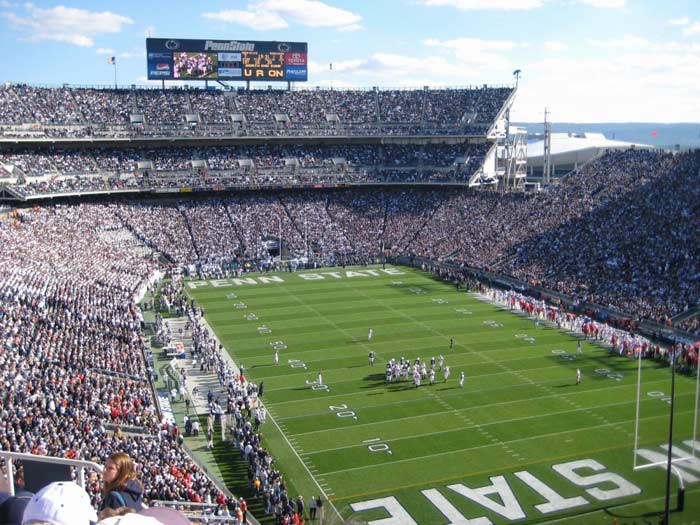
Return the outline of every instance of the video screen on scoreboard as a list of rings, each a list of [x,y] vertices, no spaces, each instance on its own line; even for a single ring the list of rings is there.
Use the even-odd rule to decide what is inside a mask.
[[[216,53],[194,53],[182,52],[173,54],[173,78],[178,79],[216,79],[218,71],[218,57]]]
[[[208,40],[167,39],[147,38],[147,68],[149,80],[235,80],[258,81],[308,81],[307,54],[307,44],[298,42]]]

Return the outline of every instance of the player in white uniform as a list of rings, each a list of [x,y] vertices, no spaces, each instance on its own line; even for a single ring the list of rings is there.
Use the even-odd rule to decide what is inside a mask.
[[[429,383],[431,386],[434,385],[435,381],[435,370],[433,369],[431,369],[429,373]]]
[[[372,366],[374,365],[375,359],[375,353],[374,351],[370,351],[369,354],[369,365]]]
[[[372,328],[369,328],[367,338],[368,338],[368,342],[372,342],[373,332]]]
[[[318,374],[317,381],[318,385],[323,385],[322,370],[320,370]]]
[[[465,378],[465,374],[463,370],[460,374],[459,385],[462,389],[464,386]]]
[[[577,369],[576,372],[576,383],[577,385],[581,384],[582,380],[582,375],[580,369]]]
[[[444,363],[445,360],[443,355],[440,355],[438,362],[440,371],[441,370],[443,369]]]
[[[445,384],[449,378],[450,374],[450,368],[449,366],[445,366],[444,371],[444,376]]]
[[[578,342],[577,340],[577,355],[582,355],[582,347],[580,339]]]
[[[275,351],[274,357],[274,361],[275,365],[278,365],[279,363],[279,352],[277,351]]]

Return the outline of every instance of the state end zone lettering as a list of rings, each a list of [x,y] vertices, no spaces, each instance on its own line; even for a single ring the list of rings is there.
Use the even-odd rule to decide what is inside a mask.
[[[551,469],[562,478],[562,482],[581,489],[582,494],[565,498],[550,484],[541,480],[527,470],[489,477],[490,484],[474,488],[461,484],[446,485],[447,489],[496,514],[513,523],[526,518],[535,519],[559,512],[573,510],[572,517],[581,513],[594,512],[628,498],[642,495],[642,489],[618,474],[608,471],[604,465],[595,459],[584,459],[550,465]],[[351,503],[350,507],[356,514],[380,508],[390,515],[387,519],[368,521],[368,525],[419,525],[394,495],[381,498]],[[436,488],[419,491],[430,503],[452,523],[467,523],[471,525],[492,525],[492,521],[486,516],[465,516]],[[700,460],[691,456],[687,463],[676,464],[676,473],[686,485],[700,482]],[[664,445],[660,445],[658,450],[638,449],[639,456],[651,462],[665,458]],[[520,502],[526,494],[522,491],[530,489],[543,503],[535,504],[533,508],[528,508]],[[687,440],[682,444],[690,450],[699,447],[700,443]],[[643,504],[647,500],[636,498],[625,505]],[[665,465],[658,464],[657,469],[665,470]],[[512,484],[517,478],[522,484]],[[565,492],[572,493],[568,486]],[[647,498],[655,499],[650,493]],[[595,503],[605,504],[602,508]],[[516,492],[512,486],[519,487]],[[529,489],[522,489],[523,484]]]
[[[583,513],[585,506],[590,506],[597,502],[608,502],[641,494],[642,489],[617,474],[607,471],[606,467],[594,459],[584,459],[552,465],[552,469],[566,481],[582,489],[582,496],[564,497],[555,489],[526,470],[515,472],[509,475],[497,475],[489,478],[490,484],[474,488],[461,484],[447,485],[447,489],[510,521],[516,521],[576,508]],[[419,525],[395,497],[390,496],[373,500],[351,503],[350,508],[356,513],[381,508],[389,514],[391,521],[377,520],[368,522],[369,525],[383,523],[393,523],[405,525]],[[485,516],[464,516],[438,489],[433,488],[421,491],[422,495],[438,510],[453,523],[464,523],[468,519],[470,524],[487,525],[493,523]],[[514,479],[518,479],[545,502],[534,505],[534,510],[526,514],[524,507],[511,485]]]

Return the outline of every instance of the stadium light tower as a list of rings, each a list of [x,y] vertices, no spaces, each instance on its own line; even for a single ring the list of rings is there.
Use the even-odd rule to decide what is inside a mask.
[[[279,229],[278,232],[278,238],[279,256],[280,266],[282,263],[282,223],[281,214],[277,214],[278,224]]]
[[[513,76],[515,77],[516,87],[516,88],[518,87],[519,79],[521,75],[521,70],[519,69],[515,69],[517,70],[513,71]]]
[[[544,116],[544,124],[543,169],[542,180],[545,185],[549,185],[551,178],[551,123],[547,118],[549,113],[546,107],[545,109]]]

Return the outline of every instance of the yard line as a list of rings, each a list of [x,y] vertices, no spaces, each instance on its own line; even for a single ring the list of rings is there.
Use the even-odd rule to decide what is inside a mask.
[[[357,339],[352,333],[340,327],[336,323],[325,316],[318,310],[310,305],[301,300],[296,294],[292,294],[287,288],[283,288],[284,291],[298,303],[307,309],[315,313],[317,317],[320,317],[327,324],[331,325],[338,331],[344,334],[352,339]],[[359,339],[360,345],[364,348],[367,353],[372,349],[366,345],[363,341],[363,339]],[[377,352],[374,353],[378,358],[381,354]]]
[[[268,410],[268,414],[272,423],[275,425],[285,441],[303,467],[307,472],[320,491],[324,496],[326,500],[328,500],[328,494],[323,490],[305,462],[302,459],[299,455],[297,451],[292,445],[287,437],[286,433],[282,431],[280,427],[277,423],[274,417],[272,417]],[[335,506],[331,501],[328,501],[329,504],[335,513],[342,522],[343,519],[341,515]]]
[[[621,384],[615,383],[608,387],[604,387],[594,390],[583,390],[573,393],[563,395],[559,392],[537,397],[519,399],[515,401],[531,401],[551,398],[564,399],[569,395],[575,395],[584,394],[592,392],[602,392],[622,388],[634,388],[634,385],[628,384]],[[422,397],[413,399],[362,406],[358,406],[357,410],[371,409],[381,407],[386,407],[427,401],[428,397]],[[443,398],[458,397],[462,397],[462,395],[476,392],[483,393],[507,389],[530,384],[529,382],[516,385],[511,385],[490,389],[468,390],[461,390],[458,393],[441,395]],[[286,421],[314,416],[326,415],[328,413],[324,411],[290,416],[285,416],[277,419]],[[475,409],[510,404],[514,402],[513,400],[470,407],[464,409]],[[349,398],[354,394],[339,394],[335,396],[324,396],[324,400],[335,398]],[[668,379],[659,379],[661,380],[647,382],[647,384],[663,383],[667,383]],[[285,403],[305,403],[309,400],[296,400],[292,402],[285,402],[275,403],[278,405]],[[690,392],[679,396],[693,395]],[[422,416],[409,416],[409,418],[416,417],[423,417]],[[297,433],[296,435],[301,435],[305,433]],[[361,394],[365,397],[365,393],[357,393]]]
[[[539,354],[511,360],[510,362],[515,362],[547,358],[550,354]],[[452,367],[465,366],[478,366],[484,364],[483,361],[478,363],[466,362],[456,362],[451,359]],[[271,375],[264,375],[263,380],[294,377],[292,374],[286,373]],[[473,354],[479,354],[479,351],[471,351],[468,353],[460,352],[449,355],[457,357],[468,357]],[[559,365],[545,367],[529,368],[522,370],[523,372],[553,368],[559,368]],[[341,367],[330,369],[334,371],[353,370],[358,368],[356,365],[351,367]],[[344,358],[357,357],[356,352],[355,354],[341,355],[334,353],[334,360],[337,356],[340,359]],[[278,368],[280,367],[269,363],[265,365],[253,365],[250,369],[266,366],[270,368]],[[473,375],[470,377],[484,377],[505,373],[503,372],[497,372],[492,374],[487,374]],[[295,358],[307,352],[301,351],[294,351],[293,353]],[[303,359],[298,359],[308,364],[316,362]],[[426,347],[424,348],[431,350],[434,354],[435,346]],[[268,389],[268,391],[279,390],[283,390],[287,388],[280,388],[276,389]],[[317,361],[322,362],[327,361],[327,354],[325,358]],[[369,365],[361,368],[372,369]],[[266,363],[270,360],[266,353]],[[538,346],[532,349],[537,350]],[[285,366],[284,370],[289,370]],[[409,352],[402,352],[406,354]]]
[[[429,336],[404,338],[396,337],[389,341],[379,341],[372,343],[374,347],[389,346],[401,346],[403,353],[429,351],[435,351],[435,344],[415,346],[404,345],[404,343],[414,343],[418,340],[426,339],[431,342],[434,336]],[[488,350],[483,348],[477,352],[498,352],[509,349],[530,352],[551,342],[544,341],[538,344],[523,345],[509,333],[501,338],[489,337],[490,341],[499,343],[499,347]],[[324,346],[309,348],[307,342],[305,350],[295,350],[295,354],[300,355],[333,351],[338,358],[355,357],[357,353],[351,352],[336,353],[338,348]],[[249,354],[248,359],[264,359],[268,354],[260,349],[258,337],[250,338],[251,349],[242,344],[241,348]],[[453,335],[460,335],[473,337],[490,333],[490,331],[484,332],[472,330],[468,332],[457,332]],[[557,329],[547,335],[552,335],[552,339],[556,339]],[[462,352],[455,352],[454,355],[469,355]],[[300,339],[298,332],[294,332],[294,337]],[[274,367],[268,360],[264,364]],[[250,352],[260,352],[254,355]],[[456,345],[465,347],[468,345]],[[470,353],[477,350],[469,350]],[[527,359],[527,356],[520,359]],[[353,338],[359,341],[357,337]]]
[[[483,378],[500,375],[515,374],[520,371],[504,371],[485,374],[469,375],[470,379]],[[289,390],[296,390],[298,385],[293,386],[276,388],[266,388],[266,392],[277,392]],[[557,369],[561,368],[561,365],[555,365],[551,366],[532,368],[523,371],[525,372],[532,371],[541,371],[551,369]],[[354,369],[354,367],[344,367],[342,368],[327,369],[327,372],[335,371],[350,370]],[[350,383],[357,382],[357,379],[350,379],[342,381],[333,381],[334,384]],[[283,378],[294,377],[287,374],[280,376],[266,376],[263,380],[267,380],[273,377],[285,377]],[[465,366],[467,365],[451,364],[451,368],[455,368],[461,366]],[[528,382],[532,380],[522,379],[526,382]],[[407,380],[402,383],[410,384]],[[554,381],[561,381],[561,379],[551,380]],[[470,390],[464,390],[464,392],[470,392]],[[542,358],[542,356],[537,357]],[[301,373],[297,375],[302,375]]]
[[[557,436],[560,435],[600,429],[611,425],[602,424],[587,427],[583,427],[573,430],[568,430],[516,439],[502,442],[506,444],[517,443],[531,440]],[[491,447],[496,445],[482,445],[474,447],[468,447],[451,451],[403,459],[392,462],[392,465],[424,459],[481,449]],[[340,474],[347,472],[367,469],[377,467],[385,467],[385,464],[375,464],[332,471],[323,472],[325,476]],[[640,418],[640,420],[650,420],[662,418],[668,418],[667,413],[662,415]],[[694,410],[676,411],[677,414],[686,414],[693,413]],[[615,424],[626,423],[631,423],[635,419],[629,419]]]

